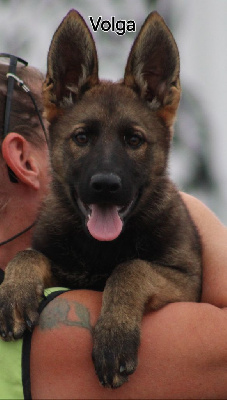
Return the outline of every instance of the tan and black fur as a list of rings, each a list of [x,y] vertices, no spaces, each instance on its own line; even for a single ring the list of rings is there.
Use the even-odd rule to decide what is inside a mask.
[[[99,81],[98,64],[95,44],[83,18],[73,9],[67,15],[55,33],[48,53],[48,69],[44,89],[46,115],[50,123],[50,150],[53,178],[51,192],[44,205],[37,226],[33,241],[33,250],[22,251],[7,267],[6,277],[0,292],[0,303],[2,310],[0,314],[1,332],[5,338],[20,336],[27,325],[36,318],[37,302],[43,287],[53,283],[52,276],[57,284],[72,288],[85,288],[104,291],[102,310],[93,334],[93,359],[97,375],[104,386],[117,388],[127,380],[129,375],[136,369],[141,320],[145,311],[157,310],[170,302],[183,301],[199,301],[201,289],[201,253],[199,237],[187,210],[177,190],[168,177],[167,168],[173,125],[180,98],[179,63],[178,49],[171,33],[161,17],[155,11],[149,15],[132,47],[127,63],[123,80],[117,83]],[[105,212],[115,221],[122,221],[122,230],[115,238],[106,240],[94,238],[88,229],[89,214],[93,212],[92,204],[102,219]],[[9,308],[12,301],[17,304],[16,311]],[[9,284],[14,285],[14,295],[9,289]],[[8,315],[7,325],[4,319],[4,314]],[[103,235],[103,224],[99,230]]]

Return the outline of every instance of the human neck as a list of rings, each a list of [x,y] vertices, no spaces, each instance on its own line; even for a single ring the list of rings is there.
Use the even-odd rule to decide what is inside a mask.
[[[24,193],[24,190],[17,189],[12,196],[4,202],[4,195],[0,197],[2,200],[0,206],[0,243],[4,242],[21,232],[34,223],[37,215],[38,207],[40,203],[40,199],[38,199],[38,193],[34,196],[34,192],[28,193],[30,192]],[[33,229],[31,229],[13,240],[1,246],[0,247],[0,268],[4,269],[10,260],[15,256],[18,251],[26,249],[27,247],[31,246],[31,240]]]

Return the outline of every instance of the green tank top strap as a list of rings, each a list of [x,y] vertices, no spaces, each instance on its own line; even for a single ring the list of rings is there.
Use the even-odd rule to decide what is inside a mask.
[[[1,364],[0,385],[0,399],[4,399],[19,400],[23,399],[27,400],[31,400],[30,369],[30,353],[32,332],[26,331],[23,338],[13,342],[5,342],[0,339],[0,360]],[[55,288],[49,288],[45,290],[43,299],[40,304],[39,312],[41,312],[46,305],[56,297],[69,289],[61,287],[57,287]]]

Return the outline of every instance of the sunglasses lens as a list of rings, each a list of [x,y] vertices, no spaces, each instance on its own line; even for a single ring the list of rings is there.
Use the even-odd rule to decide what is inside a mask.
[[[14,86],[14,81],[13,77],[8,77],[7,94],[5,112],[4,122],[3,133],[3,138],[5,138],[8,133],[9,129],[10,118],[11,108],[11,103]],[[24,60],[23,59],[7,53],[0,53],[0,57],[6,58],[10,60],[9,68],[8,73],[15,74],[16,72],[16,67],[18,62],[19,62],[26,66],[29,64]],[[16,176],[12,170],[8,167],[8,172],[10,181],[17,184],[18,180]]]
[[[14,79],[11,77],[8,78],[7,95],[5,113],[4,123],[3,138],[8,134],[10,118],[11,104],[12,97],[14,86]],[[13,74],[17,73],[16,72],[17,63],[19,62],[26,66],[29,64],[26,61],[19,57],[6,53],[0,53],[0,57],[7,58],[9,58],[10,61],[8,73]]]
[[[12,60],[16,60],[16,66],[18,62],[19,62],[26,66],[28,65],[28,62],[21,58],[13,55],[12,54],[4,53],[0,53],[0,57],[3,58],[10,59],[10,61]]]

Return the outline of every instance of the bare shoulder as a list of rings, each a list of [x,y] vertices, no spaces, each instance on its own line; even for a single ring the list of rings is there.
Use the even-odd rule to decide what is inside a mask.
[[[199,200],[194,197],[184,193],[180,193],[199,231],[201,237],[203,253],[203,290],[202,301],[210,303],[220,307],[227,307],[227,229],[210,209],[207,207]]]
[[[201,201],[195,197],[186,193],[180,192],[181,196],[192,217],[196,224],[201,234],[207,230],[209,228],[214,228],[219,230],[226,234],[227,237],[227,228],[221,222],[213,212]]]

